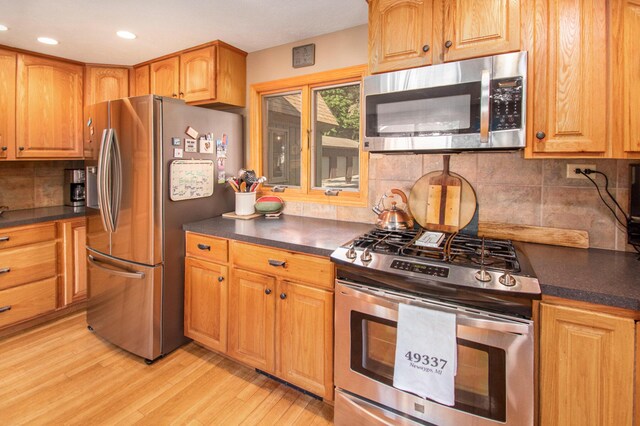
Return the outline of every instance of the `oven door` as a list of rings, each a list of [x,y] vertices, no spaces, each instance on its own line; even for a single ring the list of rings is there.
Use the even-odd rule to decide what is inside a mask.
[[[533,345],[533,322],[526,320],[491,314],[454,305],[387,292],[338,280],[336,290],[335,384],[337,388],[407,416],[438,425],[533,425],[534,417]],[[457,322],[457,374],[455,380],[455,406],[449,407],[393,387],[393,379],[398,309],[400,303],[415,305],[435,310],[455,313]],[[343,407],[336,404],[336,424],[348,424],[348,419],[342,417]]]

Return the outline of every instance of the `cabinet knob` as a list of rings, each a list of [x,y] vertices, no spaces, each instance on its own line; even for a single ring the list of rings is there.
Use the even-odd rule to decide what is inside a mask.
[[[20,151],[24,151],[25,148],[22,146],[20,146],[19,149]]]
[[[272,290],[270,289],[266,289],[265,292],[266,295],[270,295],[272,292]]]
[[[7,146],[2,146],[1,149],[3,151],[7,151],[8,147],[7,149]]]
[[[172,97],[177,98],[178,96],[175,92],[174,94],[173,92]]]
[[[287,298],[287,297],[286,293],[281,293],[280,296],[281,299],[283,300]]]
[[[182,92],[179,93],[180,97],[184,97],[184,93]]]
[[[445,43],[445,47],[448,48],[450,48],[452,45],[452,41],[448,40]]]
[[[224,281],[224,277],[223,276],[219,276],[217,279],[218,282],[220,282]]]
[[[546,136],[545,132],[539,131],[536,134],[536,138],[540,140],[544,139]]]
[[[430,46],[427,44],[425,44],[422,48],[423,52],[425,52],[425,53],[429,51],[430,50]]]

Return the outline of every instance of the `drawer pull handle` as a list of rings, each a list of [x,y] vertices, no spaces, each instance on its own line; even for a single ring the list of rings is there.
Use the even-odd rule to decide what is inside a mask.
[[[211,251],[211,247],[212,246],[200,243],[197,246],[200,250],[204,250]]]
[[[10,237],[8,236],[3,236],[1,237],[0,238],[0,242],[5,242],[10,240]]]
[[[281,267],[285,268],[286,266],[286,261],[282,261],[270,259],[268,261],[269,265],[276,267]]]
[[[10,305],[6,306],[0,307],[0,313],[1,313],[11,310],[12,305]]]
[[[0,268],[0,274],[2,274],[10,272],[11,269],[8,267],[6,268]]]

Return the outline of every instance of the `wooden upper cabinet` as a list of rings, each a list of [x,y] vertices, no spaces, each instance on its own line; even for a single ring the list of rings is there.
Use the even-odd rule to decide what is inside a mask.
[[[150,66],[150,87],[151,93],[157,95],[177,98],[179,94],[180,77],[180,59],[177,55],[166,59],[151,63]]]
[[[17,144],[16,158],[82,157],[83,146],[82,139],[82,104],[83,66],[24,54],[18,54],[17,69],[17,93],[16,126]]]
[[[16,96],[16,64],[17,56],[15,52],[0,49],[0,159],[13,158],[15,145],[15,116]]]
[[[212,46],[201,49],[187,52],[180,55],[180,97],[187,102],[192,102],[212,99],[216,99],[216,60],[216,46]]]
[[[85,71],[85,106],[91,105],[110,100],[124,98],[129,96],[129,70],[126,68],[112,68],[88,66]]]
[[[444,62],[505,53],[520,50],[520,0],[470,0],[462,1],[438,0],[442,2],[442,7],[438,10],[444,10],[443,29],[444,27],[443,56]]]
[[[432,64],[433,22],[433,0],[370,0],[369,5],[369,68],[371,73],[377,73],[428,65]]]
[[[134,85],[133,96],[140,96],[147,95],[151,93],[150,88],[150,65],[144,65],[139,67],[135,67],[133,71],[134,73]]]
[[[613,105],[610,122],[613,127],[612,143],[615,157],[622,158],[627,157],[640,158],[640,83],[640,43],[640,0],[620,0],[611,2],[612,29],[617,30],[611,35],[612,71],[612,95]]]
[[[532,95],[533,118],[529,125],[534,153],[560,153],[587,154],[603,156],[607,148],[607,116],[609,97],[607,83],[607,3],[603,0],[535,0],[535,15],[533,57],[529,57],[533,89],[528,91]]]
[[[541,307],[540,354],[540,424],[547,426],[564,425],[631,426],[633,417],[634,356],[635,348],[635,324],[633,320],[595,312],[543,303]]]

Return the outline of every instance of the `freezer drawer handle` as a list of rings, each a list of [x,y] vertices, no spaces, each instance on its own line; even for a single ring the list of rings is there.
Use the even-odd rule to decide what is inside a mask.
[[[211,251],[211,247],[212,246],[200,243],[197,246],[200,250],[204,250]]]
[[[12,306],[11,305],[7,305],[7,306],[0,307],[0,313],[1,313],[11,310]]]
[[[1,268],[0,270],[0,274],[2,274],[10,272],[11,269],[8,267],[6,268]]]
[[[132,272],[104,267],[100,264],[108,264],[101,261],[95,258],[91,255],[88,256],[89,263],[99,268],[107,271],[115,275],[127,278],[138,279],[145,279],[145,272]],[[114,266],[109,264],[108,265],[112,267]]]
[[[281,267],[286,268],[286,261],[282,261],[270,259],[268,261],[269,265],[276,267]]]
[[[1,237],[0,238],[0,242],[5,242],[10,240],[10,237],[8,236],[3,236]]]

